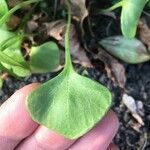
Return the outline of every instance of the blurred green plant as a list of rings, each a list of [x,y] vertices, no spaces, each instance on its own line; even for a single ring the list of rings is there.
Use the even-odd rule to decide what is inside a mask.
[[[128,38],[134,38],[136,34],[137,27],[139,19],[145,6],[149,0],[122,0],[118,2],[114,5],[107,9],[101,10],[101,12],[108,12],[116,9],[117,8],[122,7],[121,16],[121,29],[124,36]]]
[[[143,43],[137,39],[135,38],[129,39],[125,37],[121,36],[113,36],[111,37],[105,38],[100,41],[99,44],[105,48],[105,50],[114,56],[127,63],[135,64],[145,62],[150,60],[150,54],[147,50]]]
[[[24,77],[31,74],[32,73],[42,73],[49,72],[56,68],[59,64],[59,49],[56,43],[52,42],[52,41],[44,43],[43,45],[36,46],[32,46],[30,52],[29,56],[30,56],[29,60],[25,60],[21,50],[21,45],[26,35],[22,32],[17,31],[15,32],[11,32],[7,26],[7,22],[12,14],[18,10],[19,9],[27,5],[40,2],[42,0],[30,0],[20,3],[13,8],[9,10],[7,4],[6,0],[1,0],[0,3],[0,34],[2,38],[0,38],[0,70],[5,71],[12,75],[16,77]]]

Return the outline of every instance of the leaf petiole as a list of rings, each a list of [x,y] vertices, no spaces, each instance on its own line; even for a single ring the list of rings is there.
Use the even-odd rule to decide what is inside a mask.
[[[110,7],[106,9],[101,9],[100,12],[103,13],[109,12],[114,10],[118,8],[123,6],[124,1],[123,0],[119,2]]]
[[[73,67],[71,59],[70,48],[70,35],[71,21],[71,8],[69,3],[68,0],[66,0],[67,7],[68,11],[68,20],[66,28],[65,37],[65,66],[64,70],[70,70],[68,71],[72,70],[73,72]]]

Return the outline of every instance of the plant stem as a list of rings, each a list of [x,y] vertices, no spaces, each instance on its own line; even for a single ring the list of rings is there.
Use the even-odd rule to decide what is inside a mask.
[[[65,35],[65,69],[69,70],[73,70],[73,67],[71,59],[71,55],[70,50],[71,52],[70,43],[70,36],[71,22],[71,8],[69,3],[68,0],[66,0],[66,2],[68,10],[68,19]]]
[[[104,13],[112,11],[116,9],[117,8],[121,7],[123,4],[123,0],[115,4],[109,8],[100,10],[100,12]]]
[[[35,3],[43,0],[30,0],[20,3],[8,11],[0,20],[0,28],[7,20],[14,12],[23,7],[32,3]]]

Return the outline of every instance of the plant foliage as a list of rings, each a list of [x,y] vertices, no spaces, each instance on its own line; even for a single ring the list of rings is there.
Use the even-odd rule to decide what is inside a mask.
[[[64,68],[60,74],[51,80],[43,84],[36,89],[29,95],[27,103],[28,110],[33,120],[61,134],[70,139],[75,139],[81,136],[90,130],[98,121],[102,119],[110,107],[111,103],[111,94],[107,88],[98,83],[87,78],[82,76],[75,72],[72,65],[70,53],[69,39],[69,35],[71,20],[71,10],[70,5],[67,0],[66,2],[68,6],[68,10],[69,14],[68,23],[65,36],[65,55],[66,60]]]
[[[112,11],[113,10],[119,7],[122,7],[121,16],[121,29],[124,36],[128,38],[134,38],[136,34],[137,27],[139,19],[146,4],[147,4],[148,0],[121,0],[121,1],[117,3],[113,6],[107,9],[101,10],[104,12]]]
[[[56,68],[59,64],[59,51],[57,45],[53,42],[48,42],[42,45],[36,46],[37,47],[32,46],[30,53],[30,57],[29,61],[26,61],[23,56],[21,50],[21,45],[23,41],[25,36],[24,33],[14,32],[9,31],[6,24],[12,14],[19,9],[27,5],[41,1],[42,0],[30,0],[20,3],[13,8],[9,10],[7,5],[6,0],[2,0],[1,2],[0,0],[0,34],[2,37],[0,40],[0,68],[1,70],[9,72],[9,74],[14,75],[12,76],[23,77],[29,75],[32,73],[43,73],[51,71]],[[48,57],[50,61],[47,60]]]

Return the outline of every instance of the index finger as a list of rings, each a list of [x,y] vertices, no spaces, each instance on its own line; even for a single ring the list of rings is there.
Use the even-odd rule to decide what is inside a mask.
[[[38,124],[33,121],[27,112],[25,105],[25,101],[28,95],[32,90],[38,86],[38,84],[34,84],[31,84],[19,90],[14,94],[4,103],[2,105],[0,108],[0,145],[1,149],[7,150],[11,150],[16,147],[17,144],[23,139],[30,135],[38,126]]]

